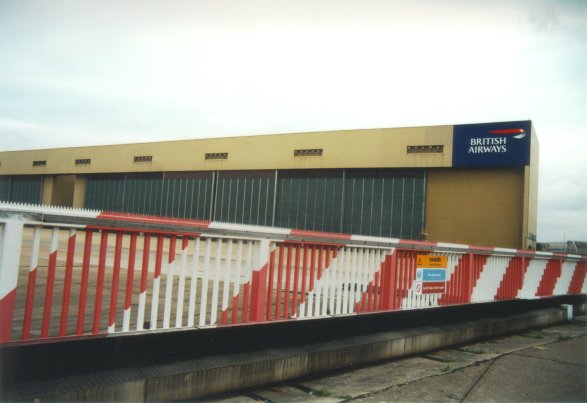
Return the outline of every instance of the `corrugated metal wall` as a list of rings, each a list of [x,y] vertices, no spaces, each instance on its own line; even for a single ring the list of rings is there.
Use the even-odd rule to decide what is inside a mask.
[[[278,175],[278,189],[276,215],[276,226],[290,228],[294,228],[332,232],[341,232],[341,216],[344,184],[343,180],[344,170],[293,170],[291,171],[280,171]]]
[[[335,169],[327,170],[245,171],[199,172],[145,174],[95,175],[87,177],[85,207],[90,208],[167,216],[275,226],[290,228],[417,239],[424,226],[425,196],[425,170],[397,170]]]
[[[424,227],[425,179],[424,171],[418,170],[347,170],[345,181],[345,197],[343,226],[342,231],[347,233],[395,237],[410,239],[417,239]]]
[[[2,176],[1,178],[0,176],[0,200],[7,201],[11,200],[10,199],[10,186],[11,180],[10,182],[10,177],[6,176]]]
[[[164,173],[161,183],[160,206],[161,214],[154,211],[151,214],[160,214],[166,216],[186,218],[191,218],[210,219],[212,214],[213,192],[213,176],[212,172],[185,172],[181,173]]]
[[[12,202],[28,203],[37,204],[41,202],[43,183],[43,178],[39,176],[2,176],[0,179],[0,200]]]
[[[233,222],[272,226],[275,191],[275,171],[225,171],[218,173],[217,177],[214,216],[214,221]]]
[[[84,208],[176,217],[181,218],[193,218],[210,219],[213,196],[213,172],[188,172],[186,173],[174,173],[95,175],[87,177]]]
[[[124,175],[97,175],[88,177],[86,185],[85,200],[85,207],[91,209],[99,209],[109,211],[116,211],[135,212],[128,209],[123,209],[125,180]],[[146,210],[144,213],[148,213]]]

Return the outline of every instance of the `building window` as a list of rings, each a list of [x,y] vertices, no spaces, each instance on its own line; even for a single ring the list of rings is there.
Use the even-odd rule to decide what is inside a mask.
[[[205,154],[205,158],[206,160],[213,159],[228,159],[228,153],[226,152],[222,152],[220,153],[207,153]]]
[[[415,146],[407,146],[407,152],[408,154],[415,153],[443,153],[443,150],[444,146],[442,145],[417,145]]]
[[[47,161],[45,160],[35,160],[37,161],[33,161],[33,166],[46,166]]]
[[[153,157],[151,156],[134,156],[134,161],[135,163],[148,162],[152,162]]]
[[[76,165],[80,165],[89,164],[91,163],[91,159],[76,159],[75,162]]]
[[[295,150],[294,151],[294,157],[311,156],[322,156],[323,154],[323,149],[297,149]]]

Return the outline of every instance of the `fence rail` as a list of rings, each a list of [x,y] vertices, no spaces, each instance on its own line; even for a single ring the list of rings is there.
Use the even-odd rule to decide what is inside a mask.
[[[552,253],[328,233],[190,220],[184,220],[42,206],[0,203],[0,342],[25,342],[42,339],[228,325],[436,307],[447,305],[517,299],[530,299],[573,294],[586,294],[587,257]],[[425,293],[419,291],[417,258],[427,255],[446,257],[441,291]]]

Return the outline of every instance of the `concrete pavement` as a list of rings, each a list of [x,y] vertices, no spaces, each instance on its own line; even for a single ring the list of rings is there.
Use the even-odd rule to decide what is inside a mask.
[[[464,402],[489,401],[587,401],[587,316],[581,316],[566,324],[520,333],[515,335],[438,351],[428,354],[340,372],[326,376],[252,391],[246,394],[227,396],[204,400],[220,402],[260,401],[277,402],[298,402],[313,401],[326,402],[355,401],[359,402],[428,401]]]

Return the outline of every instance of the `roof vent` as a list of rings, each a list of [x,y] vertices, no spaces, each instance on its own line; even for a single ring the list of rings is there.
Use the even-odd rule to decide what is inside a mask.
[[[407,146],[407,152],[408,154],[413,153],[443,153],[443,150],[444,146],[442,145],[416,145],[414,146]]]
[[[152,162],[153,157],[151,156],[134,156],[134,162],[137,163],[148,162]]]
[[[294,151],[294,157],[313,156],[322,156],[323,154],[323,149],[297,149],[295,150]]]
[[[222,152],[220,153],[207,153],[205,154],[205,158],[206,160],[213,159],[228,159],[228,153],[226,152]]]

